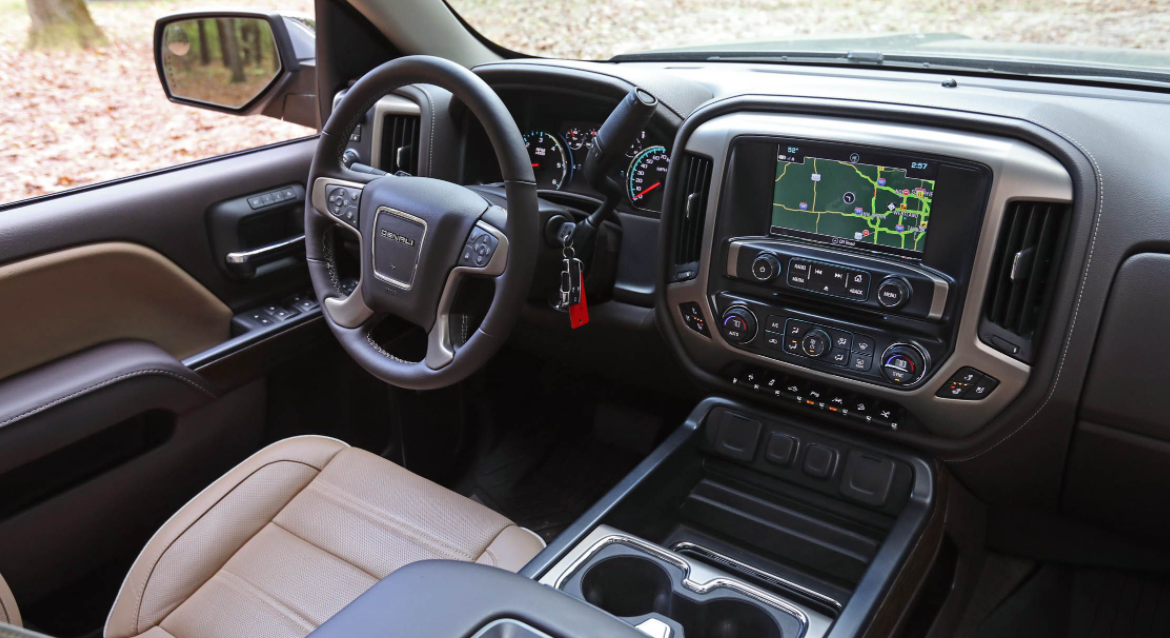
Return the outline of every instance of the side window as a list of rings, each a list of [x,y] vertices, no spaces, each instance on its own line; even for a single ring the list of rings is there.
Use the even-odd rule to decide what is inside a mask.
[[[24,199],[315,134],[314,128],[259,115],[245,117],[191,107],[168,100],[155,65],[155,20],[184,7],[235,9],[242,5],[234,2],[176,2],[53,0],[0,1],[0,74],[5,88],[0,93],[0,205]],[[226,92],[215,88],[217,81],[230,88],[229,106],[242,106],[268,87],[282,67],[268,23],[229,16],[171,24],[164,36],[172,54],[166,61],[172,95],[196,102],[219,102]],[[313,0],[281,0],[278,9],[284,15],[313,16]],[[311,34],[312,19],[303,19],[301,30]]]

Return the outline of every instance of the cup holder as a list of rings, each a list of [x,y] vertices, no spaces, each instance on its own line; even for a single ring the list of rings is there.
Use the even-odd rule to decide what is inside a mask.
[[[651,559],[626,555],[607,558],[591,566],[581,579],[581,591],[587,602],[613,615],[621,617],[632,617],[655,613],[667,615],[672,589],[671,577],[660,565]]]
[[[687,638],[782,638],[782,631],[774,618],[757,603],[731,598],[721,598],[697,605],[693,611],[695,618],[677,618],[685,629]]]
[[[654,614],[670,619],[680,625],[686,638],[783,638],[785,634],[776,615],[782,613],[736,592],[719,589],[700,596],[681,587],[682,574],[678,569],[639,553],[619,552],[598,558],[568,583],[564,590],[615,616],[622,617],[635,624]]]

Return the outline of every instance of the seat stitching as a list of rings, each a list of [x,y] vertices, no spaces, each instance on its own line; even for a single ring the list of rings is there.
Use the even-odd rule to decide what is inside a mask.
[[[229,586],[243,594],[248,595],[267,605],[296,624],[311,631],[316,628],[317,624],[261,588],[256,584],[229,570],[225,566],[212,579],[219,577]]]
[[[0,422],[1,427],[29,416],[34,415],[61,403],[125,379],[140,376],[156,374],[172,377],[190,385],[214,399],[219,397],[195,381],[177,373],[161,369],[148,369],[126,373],[113,377],[40,405],[25,412]]]
[[[260,471],[272,465],[284,462],[293,462],[308,466],[320,473],[330,462],[326,462],[322,468],[318,468],[305,460],[290,458],[274,460],[261,466],[236,483],[232,488],[208,507],[195,520],[172,539],[155,560],[150,569],[140,591],[136,592],[137,600],[134,622],[136,633],[140,633],[141,607],[147,589],[156,569],[164,556],[169,552],[173,545],[214,509],[221,504],[223,500]],[[277,513],[277,515],[305,489],[301,488],[297,493],[293,495]],[[256,535],[254,534],[243,542],[232,555],[233,556]],[[207,580],[193,590],[192,595],[205,585]],[[170,615],[169,613],[159,621],[159,625]],[[305,487],[312,483],[312,478]]]
[[[375,505],[348,493],[322,479],[311,482],[309,486],[324,496],[360,515],[388,525],[392,530],[397,527],[403,528],[418,535],[422,539],[415,539],[408,536],[403,537],[409,540],[429,540],[440,547],[427,549],[439,551],[444,549],[457,556],[464,556],[469,560],[473,559],[471,552],[462,549],[382,509]]]
[[[499,530],[492,538],[481,553],[476,557],[476,561],[486,553],[489,553],[490,548],[500,537],[507,528],[515,526],[515,523],[509,523]],[[490,557],[492,558],[494,565],[495,563],[495,557],[493,553]]]
[[[309,545],[314,548],[335,558],[353,567],[364,574],[372,578],[377,581],[382,578],[366,570],[352,561],[348,560],[337,554],[297,534],[290,529],[282,525],[274,520],[271,524],[276,527],[287,533],[291,536]]]

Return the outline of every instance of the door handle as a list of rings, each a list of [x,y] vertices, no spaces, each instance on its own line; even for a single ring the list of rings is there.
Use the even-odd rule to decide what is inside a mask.
[[[304,234],[300,235],[249,250],[229,253],[225,257],[227,268],[231,273],[240,277],[251,277],[255,275],[258,267],[305,251]]]

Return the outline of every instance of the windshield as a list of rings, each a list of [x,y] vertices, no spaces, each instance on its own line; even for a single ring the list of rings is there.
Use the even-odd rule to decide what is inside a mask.
[[[971,68],[976,60],[980,71],[1048,75],[1077,75],[1158,78],[1170,73],[1170,0],[1072,0],[1041,2],[992,0],[449,0],[452,8],[485,37],[510,50],[534,56],[599,60],[617,56],[674,59],[767,59],[796,62],[833,60],[847,63],[920,66]],[[1129,70],[1153,72],[1132,74]]]

